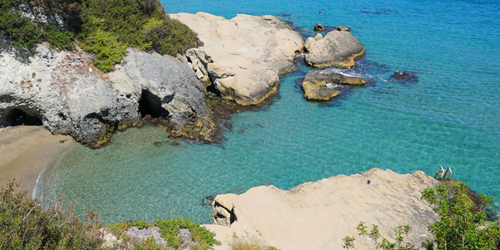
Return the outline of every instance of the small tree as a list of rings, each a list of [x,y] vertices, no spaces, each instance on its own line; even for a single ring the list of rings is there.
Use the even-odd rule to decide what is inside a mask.
[[[379,243],[380,236],[381,236],[377,225],[372,225],[372,229],[368,232],[368,227],[361,221],[356,228],[360,236],[368,237],[371,241],[372,240],[376,248],[376,249],[389,250],[407,250],[415,248],[414,244],[410,243],[404,243],[404,239],[403,234],[407,235],[411,228],[409,225],[399,226],[395,231],[396,238],[396,242],[391,242],[383,237]],[[347,236],[342,239],[343,243],[343,248],[347,249],[354,248],[354,244],[355,238],[353,237]]]
[[[430,226],[429,229],[434,235],[434,242],[429,240],[423,245],[427,249],[434,249],[434,245],[438,249],[500,249],[500,226],[497,222],[485,227],[486,217],[484,211],[493,201],[492,197],[487,195],[479,194],[479,199],[482,201],[478,207],[467,193],[467,188],[464,183],[454,184],[455,193],[451,199],[449,199],[449,188],[444,184],[439,185],[436,189],[430,188],[426,188],[422,193],[422,198],[434,205],[438,205],[433,209],[440,216],[440,220]]]

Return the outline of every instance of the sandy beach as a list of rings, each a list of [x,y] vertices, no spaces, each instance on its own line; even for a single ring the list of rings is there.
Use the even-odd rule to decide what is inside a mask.
[[[16,183],[20,184],[18,191],[24,190],[28,192],[28,197],[31,197],[39,174],[47,167],[51,160],[66,148],[76,143],[70,136],[53,135],[41,126],[15,126],[17,127],[0,128],[0,186],[4,186],[9,180],[15,179]],[[62,139],[63,143],[60,142]]]

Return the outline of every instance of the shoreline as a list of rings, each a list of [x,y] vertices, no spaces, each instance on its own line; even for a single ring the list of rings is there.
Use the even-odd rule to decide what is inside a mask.
[[[18,191],[27,191],[27,197],[31,198],[38,179],[40,175],[46,168],[54,158],[70,146],[76,143],[70,136],[57,135],[53,135],[47,130],[40,126],[16,126],[14,127],[0,128],[0,165],[0,186],[3,187],[10,180],[14,179],[19,185]],[[61,139],[65,143],[60,143]]]

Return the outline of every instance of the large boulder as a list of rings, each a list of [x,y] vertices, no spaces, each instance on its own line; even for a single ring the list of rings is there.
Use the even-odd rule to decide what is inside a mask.
[[[205,44],[201,47],[188,50],[186,54],[199,79],[214,85],[222,98],[233,100],[242,105],[258,104],[277,91],[279,80],[279,75],[294,70],[294,59],[301,54],[303,47],[303,40],[300,34],[294,31],[285,23],[275,16],[254,16],[239,14],[232,19],[228,20],[222,17],[200,12],[194,15],[185,13],[173,14],[169,17],[176,18],[198,34],[199,39]]]
[[[229,194],[216,196],[213,206],[214,225],[204,226],[216,233],[216,238],[222,241],[222,247],[229,245],[232,239],[250,239],[264,246],[273,246],[280,249],[294,250],[311,249],[342,249],[342,239],[346,236],[356,236],[356,249],[374,249],[373,241],[359,236],[355,228],[361,220],[367,225],[378,224],[381,236],[395,242],[394,230],[399,226],[409,224],[412,230],[404,237],[418,246],[432,236],[427,227],[440,218],[426,201],[421,200],[421,191],[428,187],[434,187],[440,183],[420,170],[410,174],[398,174],[390,170],[372,169],[364,173],[349,176],[341,175],[303,184],[288,190],[282,190],[272,186],[261,186],[253,188],[241,195]]]
[[[181,130],[188,125],[212,128],[210,113],[204,102],[204,96],[201,84],[188,64],[171,57],[130,50],[116,71],[105,75],[92,65],[94,57],[78,49],[70,52],[49,49],[48,45],[41,44],[30,54],[13,49],[8,40],[0,40],[0,127],[21,124],[27,122],[42,125],[54,134],[70,135],[81,143],[96,147],[105,142],[112,131],[139,124],[141,119],[140,108],[156,115],[168,118],[173,130]]]
[[[335,85],[365,85],[366,81],[361,78],[348,76],[338,73],[331,71],[325,71],[311,70],[306,75],[302,85],[304,92],[304,97],[309,100],[320,101],[327,101],[339,94],[338,90],[334,89]]]
[[[354,67],[354,61],[363,56],[365,51],[364,46],[352,35],[346,31],[339,31],[335,30],[328,33],[324,38],[313,43],[313,45],[308,49],[309,53],[305,57],[306,63],[311,66],[319,68],[323,68],[331,66],[346,68],[350,68]]]

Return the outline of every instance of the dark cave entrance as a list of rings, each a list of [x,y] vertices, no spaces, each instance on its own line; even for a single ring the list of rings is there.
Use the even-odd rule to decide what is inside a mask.
[[[39,126],[43,125],[41,119],[35,116],[30,115],[20,109],[12,109],[14,110],[10,111],[6,118],[7,125],[9,126],[28,125],[35,126]]]
[[[154,95],[148,90],[144,90],[141,95],[141,97],[138,103],[139,103],[139,111],[142,117],[144,117],[149,114],[152,118],[156,118],[167,117],[169,113],[164,109],[161,107],[162,101],[160,98]]]

